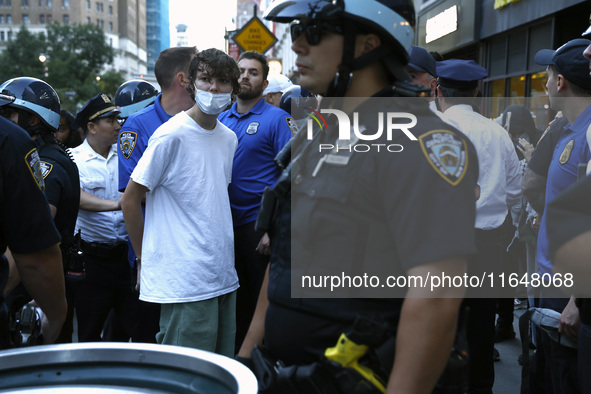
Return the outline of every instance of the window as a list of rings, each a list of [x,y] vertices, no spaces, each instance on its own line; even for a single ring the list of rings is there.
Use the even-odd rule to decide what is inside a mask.
[[[0,0],[0,6],[4,6],[4,0]]]
[[[4,24],[5,22],[4,15],[0,15],[0,24]]]
[[[69,9],[69,0],[63,0],[63,8],[68,9]]]
[[[87,24],[90,24],[91,22],[91,18],[89,17],[87,17]]]
[[[47,0],[46,3],[48,8],[52,8],[53,7],[52,2],[52,0]]]
[[[12,24],[12,15],[6,15],[6,23],[8,24]],[[10,41],[10,38],[9,39]]]
[[[29,7],[29,3],[28,0],[22,0],[22,7]]]
[[[64,14],[63,17],[63,24],[69,24],[69,16],[68,14]]]
[[[96,4],[96,11],[98,12],[100,10],[100,6],[98,2]]]
[[[25,25],[29,25],[30,23],[29,16],[27,14],[23,14],[22,19],[23,17],[23,24]]]
[[[91,8],[91,4],[90,0],[86,0],[86,6],[87,10],[90,10]]]
[[[43,0],[39,0],[39,7],[42,7],[43,5]]]
[[[8,31],[7,34],[7,41],[12,41],[13,32],[12,31]]]
[[[45,24],[45,15],[41,14],[40,16],[39,14],[39,23],[41,24]]]
[[[113,32],[113,23],[111,22],[109,22],[109,32]]]
[[[11,5],[11,0],[6,0],[6,6],[10,7]]]
[[[113,15],[113,6],[109,5],[108,12],[109,10],[109,15]]]
[[[52,22],[52,15],[47,15],[46,19],[48,24],[51,24]]]
[[[5,41],[5,33],[4,31],[0,31],[0,41]]]

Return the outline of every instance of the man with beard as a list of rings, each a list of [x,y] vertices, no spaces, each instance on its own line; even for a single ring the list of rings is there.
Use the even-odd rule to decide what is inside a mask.
[[[238,138],[238,147],[235,153],[232,174],[232,182],[229,187],[229,193],[233,219],[235,246],[235,262],[240,284],[237,296],[236,349],[239,349],[251,320],[268,262],[269,248],[268,237],[254,228],[263,192],[267,186],[274,185],[281,173],[274,161],[275,157],[292,136],[289,114],[281,109],[266,103],[263,97],[263,92],[268,85],[267,79],[269,68],[266,56],[250,51],[242,54],[239,59],[240,81],[241,90],[231,108],[220,115],[218,120],[235,132]]]

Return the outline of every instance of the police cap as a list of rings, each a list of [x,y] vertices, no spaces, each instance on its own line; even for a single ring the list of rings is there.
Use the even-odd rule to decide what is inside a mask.
[[[409,66],[417,71],[429,73],[432,77],[437,77],[437,73],[436,64],[435,60],[432,55],[428,53],[426,49],[416,46],[412,46],[410,53],[410,59],[408,65]]]
[[[591,45],[591,41],[583,38],[578,38],[568,42],[556,50],[547,49],[543,49],[537,52],[535,56],[535,62],[540,65],[551,65],[555,66],[559,73],[565,77],[569,81],[585,89],[591,89],[591,78],[589,75],[589,60],[584,57],[583,53],[586,48]]]
[[[86,103],[78,113],[72,125],[72,129],[76,129],[80,127],[86,128],[86,124],[90,121],[94,121],[103,118],[119,114],[120,112],[115,106],[110,97],[105,94],[98,94]]]
[[[443,61],[437,62],[437,72],[439,84],[443,87],[462,89],[475,89],[478,85],[478,81],[488,76],[488,71],[473,60],[450,59]]]

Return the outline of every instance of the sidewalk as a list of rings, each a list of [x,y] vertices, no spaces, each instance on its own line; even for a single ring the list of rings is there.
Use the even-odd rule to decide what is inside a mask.
[[[516,336],[514,339],[508,340],[495,344],[496,349],[500,352],[500,361],[494,363],[495,367],[495,380],[493,390],[493,394],[519,394],[521,385],[521,365],[518,364],[518,357],[521,353],[521,343],[519,333],[518,321],[520,316],[525,313],[526,309],[514,310],[514,319],[513,323]]]

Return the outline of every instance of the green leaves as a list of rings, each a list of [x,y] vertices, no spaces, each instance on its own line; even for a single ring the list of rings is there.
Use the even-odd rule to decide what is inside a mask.
[[[58,92],[63,107],[75,113],[77,104],[82,104],[99,92],[109,94],[113,96],[117,88],[124,80],[122,74],[113,70],[101,75],[101,70],[107,68],[113,61],[115,50],[110,46],[102,29],[93,24],[62,24],[54,23],[47,25],[47,36],[43,33],[32,33],[24,26],[16,35],[15,39],[9,42],[6,49],[0,56],[0,61],[3,66],[0,70],[0,83],[14,77],[26,76],[35,77],[46,81]],[[39,54],[45,54],[47,58],[45,64],[39,60]],[[96,76],[101,76],[101,81],[97,81]],[[104,82],[103,75],[108,77]],[[67,97],[64,92],[70,92]]]

